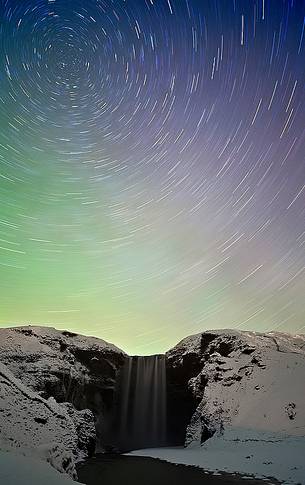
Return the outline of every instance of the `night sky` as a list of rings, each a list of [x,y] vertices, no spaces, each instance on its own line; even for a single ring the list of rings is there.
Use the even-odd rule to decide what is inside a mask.
[[[236,328],[244,330],[304,332],[305,322],[305,0],[1,0],[0,13],[0,325],[42,324],[101,337],[132,353],[146,354],[163,351],[185,336],[212,328]]]

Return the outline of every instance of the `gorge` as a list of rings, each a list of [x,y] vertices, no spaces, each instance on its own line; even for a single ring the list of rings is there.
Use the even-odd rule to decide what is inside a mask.
[[[48,461],[56,469],[76,477],[75,463],[92,456],[97,452],[118,453],[144,448],[158,448],[164,446],[184,446],[186,450],[226,442],[244,442],[244,450],[258,433],[271,443],[282,442],[285,448],[288,438],[301,439],[305,434],[305,392],[303,386],[305,363],[305,336],[276,333],[263,334],[228,330],[209,331],[186,338],[164,355],[130,357],[117,347],[102,340],[52,328],[27,326],[0,330],[0,358],[2,381],[0,388],[0,450],[14,449],[31,454],[35,448],[41,459]]]

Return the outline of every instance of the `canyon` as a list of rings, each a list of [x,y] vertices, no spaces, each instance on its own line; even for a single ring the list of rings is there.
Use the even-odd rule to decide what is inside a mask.
[[[305,391],[303,386],[305,366],[305,336],[279,333],[259,333],[230,330],[207,331],[184,339],[164,355],[131,357],[115,346],[99,339],[44,327],[29,326],[0,329],[0,450],[17,452],[27,456],[35,455],[76,480],[76,463],[100,452],[124,452],[144,448],[184,446],[186,450],[199,449],[209,443],[219,442],[229,433],[234,433],[234,440],[251,440],[251,433],[261,433],[270,440],[300,439],[305,436]]]

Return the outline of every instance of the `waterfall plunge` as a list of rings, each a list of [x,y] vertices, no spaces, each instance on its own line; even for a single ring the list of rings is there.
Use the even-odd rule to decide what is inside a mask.
[[[166,364],[164,355],[154,355],[152,356],[143,356],[129,357],[126,361],[122,369],[118,385],[118,400],[116,421],[117,437],[117,441],[118,445],[121,450],[128,450],[149,447],[155,447],[165,445],[166,441]]]

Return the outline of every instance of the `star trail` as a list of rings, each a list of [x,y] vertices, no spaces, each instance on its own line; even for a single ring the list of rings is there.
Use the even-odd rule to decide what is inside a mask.
[[[41,324],[93,335],[112,341],[129,352],[143,354],[163,351],[185,336],[211,328],[236,328],[246,330],[303,332],[305,328],[305,1],[299,0],[15,0],[3,0],[0,7],[0,325]]]

